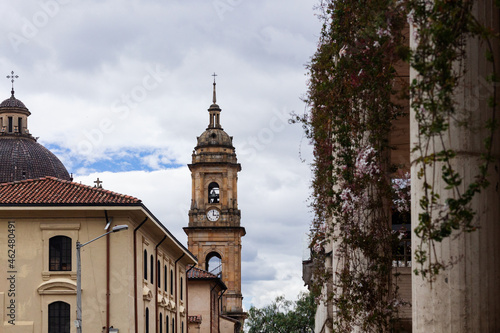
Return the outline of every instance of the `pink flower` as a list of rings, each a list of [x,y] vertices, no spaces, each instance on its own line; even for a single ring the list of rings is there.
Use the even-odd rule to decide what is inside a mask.
[[[341,58],[347,54],[347,46],[345,45],[340,49],[339,53],[339,57]]]
[[[396,178],[392,179],[392,188],[396,197],[393,200],[393,204],[395,209],[396,209],[400,212],[407,212],[410,210],[411,192],[410,194],[411,187],[411,183],[410,174],[406,173],[402,178]]]
[[[376,150],[372,147],[368,146],[368,147],[361,149],[358,153],[355,164],[355,177],[374,176],[379,175],[380,171],[377,163],[376,156]]]

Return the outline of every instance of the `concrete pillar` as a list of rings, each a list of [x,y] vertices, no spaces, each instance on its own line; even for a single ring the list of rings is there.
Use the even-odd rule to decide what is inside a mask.
[[[498,128],[494,137],[494,160],[489,169],[490,186],[475,198],[472,205],[477,214],[474,221],[480,227],[476,232],[449,237],[441,243],[437,243],[437,256],[445,262],[456,261],[452,267],[442,272],[432,285],[418,276],[412,275],[412,300],[413,332],[440,333],[500,332],[500,198],[499,194],[500,146],[500,132]],[[457,95],[458,109],[467,109],[469,118],[467,127],[452,126],[447,137],[447,144],[457,151],[458,155],[454,162],[454,166],[464,178],[464,183],[469,184],[478,173],[479,155],[484,151],[483,140],[487,135],[483,128],[486,121],[491,115],[491,109],[487,107],[487,100],[491,93],[491,85],[486,83],[486,78],[492,71],[492,65],[485,60],[485,45],[475,40],[469,40],[466,47],[467,57],[465,63],[467,73]],[[495,7],[492,0],[475,1],[474,15],[485,25],[499,31],[499,9]],[[422,182],[415,177],[419,167],[412,164],[412,227],[417,226],[419,209],[418,202],[421,196]],[[500,74],[500,46],[497,39],[494,44],[497,74]],[[411,137],[415,143],[417,127],[413,112],[410,117]],[[436,183],[442,196],[446,199],[445,183]],[[412,238],[412,248],[415,249],[420,240],[413,233]],[[410,79],[415,78],[415,73],[410,73]],[[440,176],[440,166],[436,170]],[[460,190],[464,191],[465,185]],[[412,160],[417,156],[413,155]]]

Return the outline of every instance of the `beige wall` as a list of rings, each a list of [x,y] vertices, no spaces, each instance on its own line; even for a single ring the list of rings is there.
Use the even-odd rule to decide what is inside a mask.
[[[201,315],[202,319],[200,326],[199,324],[200,330],[199,331],[190,329],[189,333],[206,332],[211,332],[210,327],[211,320],[210,319],[211,313],[210,304],[210,290],[213,286],[211,282],[205,281],[196,281],[190,280],[189,285],[189,315]]]
[[[71,333],[76,332],[73,322],[76,318],[76,241],[83,243],[104,233],[105,220],[103,209],[60,210],[53,208],[42,210],[24,210],[0,209],[0,261],[0,315],[2,319],[0,326],[0,332],[10,333],[17,332],[29,332],[38,333],[47,332],[48,326],[47,313],[49,304],[55,301],[63,301],[70,304],[71,322]],[[187,332],[186,310],[186,265],[196,262],[188,255],[169,236],[158,248],[158,258],[161,263],[174,271],[174,294],[170,296],[170,284],[166,294],[163,289],[163,268],[161,272],[161,289],[143,279],[143,249],[147,248],[149,254],[155,255],[155,247],[166,234],[150,218],[137,233],[137,250],[138,332],[145,332],[145,308],[149,306],[150,316],[150,332],[155,332],[156,300],[164,322],[169,314],[170,324],[173,316],[179,333],[184,321],[184,332]],[[133,230],[145,217],[141,211],[128,212],[123,211],[108,211],[108,215],[113,218],[112,226],[122,224],[128,224],[130,229],[110,235],[110,325],[120,329],[120,332],[135,332],[134,291],[134,261]],[[101,332],[106,323],[106,236],[81,248],[83,329],[88,332]],[[68,272],[50,272],[48,268],[48,244],[49,238],[58,235],[64,235],[72,238],[72,270]],[[15,221],[15,265],[13,273],[9,273],[7,257],[9,241],[8,221]],[[9,318],[6,309],[11,300],[15,300],[15,326],[8,323]],[[7,278],[11,275],[15,276],[15,296],[8,297],[9,283]],[[180,293],[180,284],[181,276],[184,284],[182,301]],[[184,257],[176,263],[184,252]],[[158,295],[155,299],[155,288]],[[156,264],[154,271],[156,279]],[[150,290],[149,296],[146,290]]]

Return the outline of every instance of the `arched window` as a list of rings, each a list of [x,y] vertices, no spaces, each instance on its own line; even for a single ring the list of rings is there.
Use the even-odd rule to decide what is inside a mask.
[[[157,288],[160,288],[161,286],[161,265],[159,259],[157,262]]]
[[[176,332],[175,325],[175,318],[172,318],[172,333],[175,333]]]
[[[173,277],[174,273],[173,275],[173,271],[171,268],[170,275],[170,294],[173,295],[174,285],[173,286],[174,281]]]
[[[150,281],[152,285],[154,282],[154,258],[152,254],[150,257]]]
[[[149,333],[149,310],[146,306],[145,317],[145,332],[148,333]]]
[[[166,317],[165,327],[166,329],[166,333],[169,333],[169,324],[170,322],[168,314]]]
[[[147,265],[148,256],[146,248],[144,251],[144,280],[147,280],[148,276]]]
[[[181,275],[180,280],[180,300],[183,300],[183,278]]]
[[[168,274],[167,267],[165,264],[164,269],[164,291],[167,292],[167,276]]]
[[[184,321],[182,321],[181,324],[181,333],[184,333]]]
[[[219,277],[221,277],[222,271],[222,261],[219,253],[215,252],[212,252],[207,255],[206,260],[206,270],[211,273],[218,276]]]
[[[71,238],[64,236],[55,236],[49,239],[49,271],[71,271],[72,267],[71,256],[72,256],[71,243],[72,243]]]
[[[162,313],[160,313],[159,316],[159,333],[163,333],[163,320]]]
[[[57,301],[49,304],[48,309],[48,333],[70,333],[70,306],[68,303]]]
[[[215,182],[213,182],[209,184],[208,191],[208,202],[211,203],[219,203],[219,185]]]

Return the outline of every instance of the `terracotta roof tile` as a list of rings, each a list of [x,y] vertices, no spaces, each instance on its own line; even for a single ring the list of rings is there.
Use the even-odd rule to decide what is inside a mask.
[[[0,184],[0,205],[30,204],[128,204],[140,204],[142,201],[134,197],[121,194],[100,188],[97,188],[69,181],[47,176],[41,178],[24,180]]]
[[[192,269],[188,271],[188,278],[191,279],[216,279],[219,278],[215,275],[207,271],[200,269],[196,267],[193,267]]]

